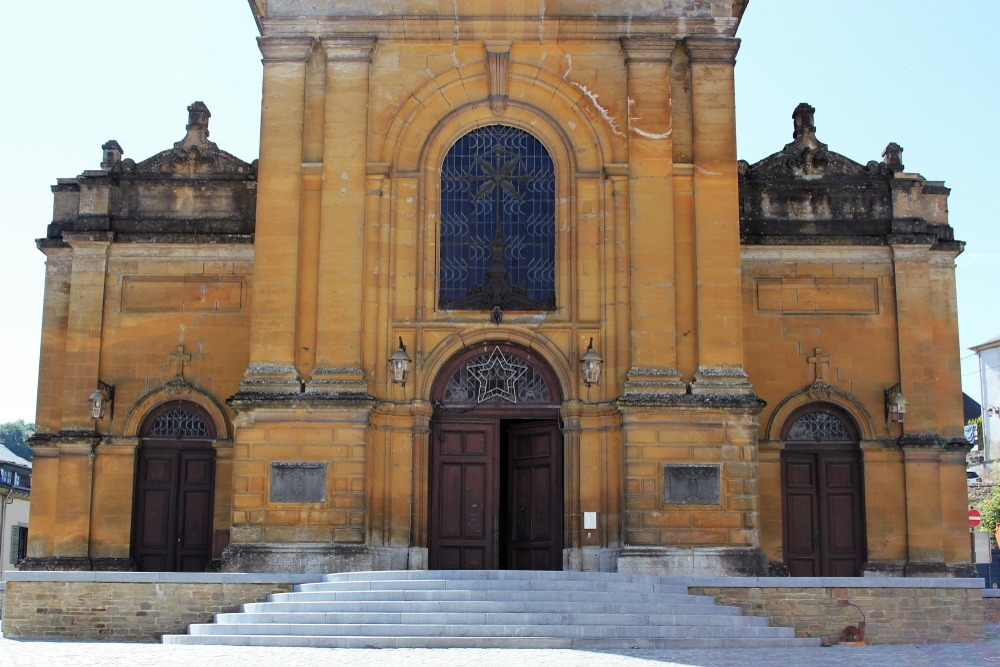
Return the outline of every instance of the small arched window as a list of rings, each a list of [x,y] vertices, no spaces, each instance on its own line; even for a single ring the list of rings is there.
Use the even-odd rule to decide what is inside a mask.
[[[146,438],[191,439],[211,440],[215,438],[215,428],[211,419],[200,406],[186,401],[171,401],[161,405],[150,413],[144,421],[141,431],[142,436]]]
[[[458,140],[445,157],[441,172],[439,307],[445,309],[488,310],[550,310],[555,308],[555,174],[553,161],[541,142],[526,131],[503,125],[493,125],[475,129]]]

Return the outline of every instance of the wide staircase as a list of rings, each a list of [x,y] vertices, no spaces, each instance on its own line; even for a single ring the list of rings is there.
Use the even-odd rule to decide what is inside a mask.
[[[638,575],[584,572],[498,571],[396,571],[325,575],[323,582],[296,586],[295,592],[274,594],[265,602],[245,604],[241,613],[218,614],[215,623],[191,625],[187,635],[165,635],[163,643],[350,648],[571,648],[588,649],[671,648],[738,648],[819,646],[820,639],[795,638],[792,628],[769,627],[766,617],[743,616],[739,608],[717,605],[711,597],[689,595],[686,588],[666,578]]]

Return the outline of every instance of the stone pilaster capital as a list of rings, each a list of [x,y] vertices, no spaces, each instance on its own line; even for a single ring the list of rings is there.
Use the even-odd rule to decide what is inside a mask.
[[[662,62],[667,64],[671,63],[672,55],[678,40],[659,36],[631,36],[620,38],[621,46],[626,57],[626,62]]]
[[[894,261],[915,262],[924,262],[929,259],[931,244],[905,244],[907,243],[899,244],[893,243],[891,246]]]
[[[114,239],[114,232],[99,231],[95,232],[89,231],[70,232],[68,231],[63,233],[63,239],[73,250],[75,255],[81,255],[85,254],[94,255],[106,255],[110,246]]]
[[[361,34],[355,35],[347,35],[325,36],[320,39],[321,44],[325,52],[327,61],[359,61],[370,62],[378,39],[374,36]]]
[[[740,45],[740,40],[736,38],[716,37],[686,37],[683,42],[692,63],[703,63],[734,64]]]
[[[964,463],[965,456],[971,451],[972,444],[966,440],[958,438],[960,439],[952,439],[947,441],[944,446],[945,452],[959,456]]]
[[[937,461],[946,444],[944,440],[938,436],[931,434],[905,434],[899,438],[898,443],[904,454],[904,461]]]
[[[258,45],[265,63],[276,62],[300,62],[304,63],[312,49],[314,41],[312,37],[304,36],[297,36],[265,37],[258,37]]]
[[[136,450],[139,444],[139,438],[132,436],[110,436],[104,435],[95,450],[98,455],[105,456],[109,455],[124,456],[134,456]]]

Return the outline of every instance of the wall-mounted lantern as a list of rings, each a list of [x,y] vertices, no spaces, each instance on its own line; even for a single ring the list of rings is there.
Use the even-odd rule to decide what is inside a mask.
[[[113,419],[113,405],[115,390],[114,385],[110,385],[98,380],[98,387],[96,391],[90,395],[89,400],[90,415],[92,419],[97,420],[103,419],[106,413],[109,415],[109,419]]]
[[[885,390],[885,403],[887,422],[900,423],[904,423],[908,402],[903,395],[899,383]]]
[[[593,348],[593,338],[591,338],[586,352],[580,360],[581,366],[581,373],[584,383],[588,387],[599,383],[602,371],[603,360],[597,352]]]
[[[409,374],[412,362],[411,358],[407,354],[405,345],[400,336],[398,349],[389,357],[388,361],[392,382],[401,385],[404,389]]]

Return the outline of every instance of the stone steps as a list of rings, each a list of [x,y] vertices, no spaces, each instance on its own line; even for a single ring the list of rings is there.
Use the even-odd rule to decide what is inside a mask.
[[[299,585],[295,592],[270,595],[267,602],[245,604],[240,613],[218,614],[215,623],[191,625],[188,635],[164,635],[163,643],[362,648],[570,648],[593,649],[650,648],[706,648],[819,646],[819,640],[795,638],[793,629],[769,627],[766,618],[741,615],[739,608],[716,605],[711,597],[687,595],[686,588],[659,577],[603,573],[489,571],[412,571],[330,574],[320,583]]]

